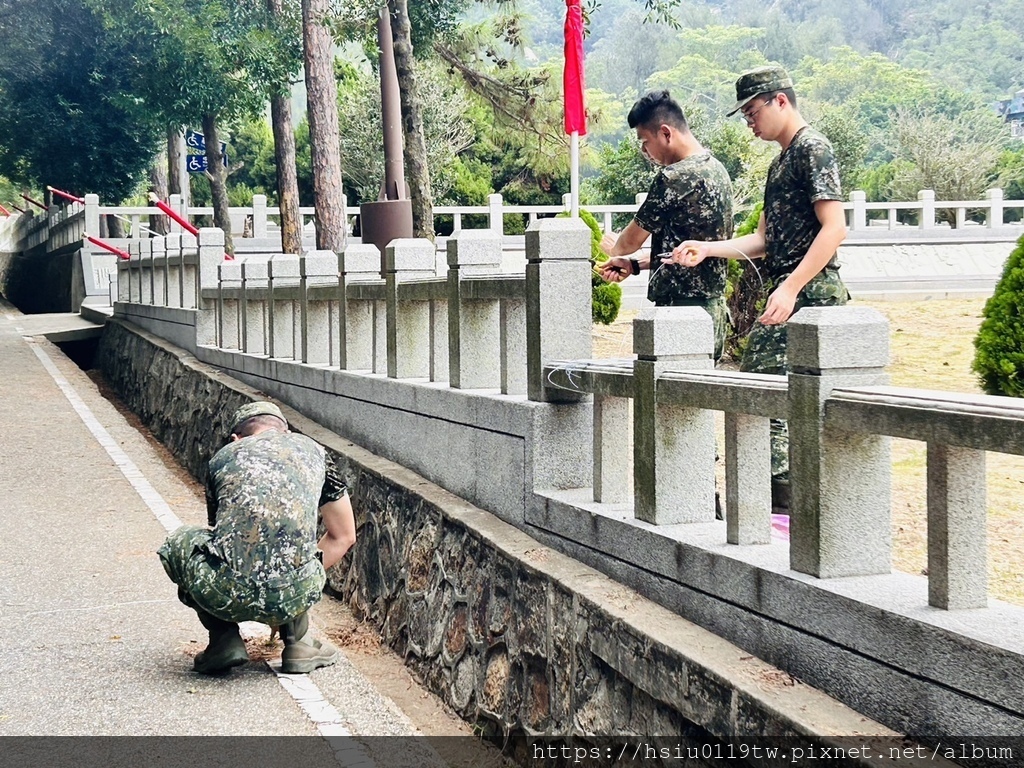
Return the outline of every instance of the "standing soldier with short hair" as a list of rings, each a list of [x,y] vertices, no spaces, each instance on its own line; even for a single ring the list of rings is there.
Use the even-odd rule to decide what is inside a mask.
[[[649,257],[629,258],[651,237],[651,255],[667,252],[685,240],[719,240],[732,234],[732,192],[730,178],[725,168],[692,134],[682,110],[666,90],[648,93],[636,102],[628,115],[627,122],[635,130],[644,155],[661,167],[634,219],[617,237],[606,235],[600,246],[611,258],[598,266],[605,281],[618,282],[649,268],[648,299],[658,306],[702,306],[711,316],[714,324],[716,361],[723,354],[728,327],[728,312],[724,297],[726,270],[724,262],[712,261],[694,270],[671,264],[663,264]]]

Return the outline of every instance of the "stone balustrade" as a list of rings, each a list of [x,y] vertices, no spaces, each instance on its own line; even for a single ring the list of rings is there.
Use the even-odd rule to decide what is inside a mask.
[[[890,436],[927,442],[928,568],[928,605],[943,609],[983,608],[989,603],[986,588],[985,491],[985,450],[1024,455],[1024,404],[1013,398],[958,395],[885,386],[889,328],[880,313],[863,307],[802,309],[789,323],[789,361],[793,372],[784,377],[711,370],[711,319],[699,308],[659,308],[643,311],[634,324],[635,361],[568,361],[551,363],[545,370],[547,381],[568,391],[593,393],[594,503],[632,505],[635,519],[659,526],[712,521],[715,437],[710,415],[715,410],[725,413],[725,540],[734,546],[771,543],[769,418],[789,419],[792,495],[788,565],[793,571],[824,578],[891,573]],[[626,486],[631,466],[635,490],[631,500]],[[624,451],[632,432],[633,452]]]
[[[448,241],[448,274],[437,278],[433,244],[425,240],[395,240],[382,257],[374,246],[354,244],[341,253],[314,251],[301,255],[248,253],[228,261],[223,254],[223,234],[217,229],[201,229],[198,241],[184,233],[130,243],[130,259],[118,264],[117,301],[124,304],[203,310],[196,326],[207,329],[198,342],[254,355],[408,379],[445,383],[456,389],[493,391],[506,395],[527,395],[528,369],[539,379],[543,354],[528,361],[527,342],[532,327],[551,353],[589,353],[589,276],[587,231],[578,223],[537,222],[528,276],[501,274],[501,236],[486,230],[465,230]],[[539,321],[528,325],[527,282],[540,286],[542,271],[551,296],[531,309]],[[534,399],[566,399],[565,395],[539,381],[532,391]],[[577,317],[570,347],[558,346],[569,331],[569,317]],[[548,256],[540,256],[541,240],[546,238]]]
[[[542,219],[527,232],[525,274],[500,274],[501,239],[495,232],[464,230],[447,241],[447,274],[433,272],[434,245],[419,240],[395,240],[382,255],[373,247],[353,243],[343,253],[249,253],[227,262],[220,230],[202,229],[196,245],[175,235],[119,264],[117,314],[320,421],[339,435],[404,466],[546,543],[600,570],[858,708],[888,723],[910,723],[921,695],[945,697],[928,715],[948,730],[965,711],[978,718],[993,703],[1005,708],[1012,728],[1024,723],[1024,698],[1007,703],[1005,686],[990,683],[1005,668],[1024,669],[1024,611],[988,599],[984,571],[984,451],[1024,452],[1024,407],[1015,401],[903,390],[885,386],[888,327],[877,312],[855,307],[803,310],[790,321],[790,375],[755,375],[713,369],[711,319],[699,308],[653,308],[634,321],[635,360],[591,360],[589,232],[578,220]],[[928,449],[928,579],[891,572],[889,438],[924,439]],[[772,536],[768,423],[773,417],[789,420],[792,494],[788,542]],[[724,470],[724,521],[715,520],[716,455]],[[715,411],[724,413],[724,450],[718,451]],[[923,638],[919,645],[886,641],[892,633]],[[997,651],[976,667],[980,643]],[[857,683],[834,671],[857,668]]]

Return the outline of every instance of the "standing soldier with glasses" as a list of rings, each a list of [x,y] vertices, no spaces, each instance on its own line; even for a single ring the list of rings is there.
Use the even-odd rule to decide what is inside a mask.
[[[751,331],[741,362],[741,371],[786,375],[787,320],[801,307],[843,305],[850,296],[839,275],[836,252],[846,233],[838,164],[828,138],[808,125],[798,110],[792,80],[782,67],[766,66],[743,73],[736,82],[737,103],[729,114],[740,111],[756,137],[779,144],[782,151],[769,168],[764,195],[764,211],[754,234],[710,243],[690,240],[676,247],[666,262],[694,268],[708,257],[764,260],[761,274],[767,299],[764,311]],[[772,495],[774,511],[788,513],[790,499],[788,437],[785,421],[773,420],[771,432]]]

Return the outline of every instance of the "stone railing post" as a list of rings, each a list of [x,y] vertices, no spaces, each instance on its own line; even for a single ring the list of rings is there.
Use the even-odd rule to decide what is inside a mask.
[[[140,273],[141,241],[130,241],[128,245],[129,258],[127,262],[128,266],[129,297],[128,298],[129,303],[141,303],[141,289],[139,277]]]
[[[488,210],[488,229],[502,237],[504,231],[503,216],[504,216],[502,195],[496,193],[488,194],[487,200]]]
[[[575,393],[548,386],[542,369],[548,361],[588,359],[592,356],[591,268],[589,264],[591,241],[590,229],[577,218],[540,219],[531,225],[525,236],[526,258],[526,292],[527,386],[529,399],[533,401],[574,402],[585,397],[584,393]]]
[[[183,208],[183,200],[181,194],[171,194],[168,199],[168,204],[170,208],[181,215],[185,215],[182,210]],[[169,232],[175,234],[179,234],[184,232],[182,226],[168,216]]]
[[[501,236],[492,231],[464,230],[447,241],[448,281],[448,332],[447,339],[449,371],[448,378],[451,387],[459,389],[497,389],[501,383],[500,304],[499,300],[475,300],[466,298],[464,279],[473,275],[500,270],[502,245]]]
[[[764,417],[730,412],[725,412],[726,501],[725,512],[728,544],[740,545],[767,544],[771,542],[771,504],[770,485],[771,481],[770,420]]]
[[[986,226],[990,228],[996,228],[1004,226],[1004,208],[1003,203],[1004,197],[1002,188],[991,188],[986,191],[986,198],[989,202],[989,206],[986,214]]]
[[[433,243],[425,239],[401,238],[392,241],[385,250],[387,361],[387,377],[392,378],[428,378],[430,361],[429,345],[430,341],[430,301],[400,301],[398,295],[398,285],[404,281],[431,277],[435,275],[436,251]]]
[[[264,355],[266,351],[267,336],[266,332],[267,300],[253,300],[249,299],[250,291],[261,290],[265,293],[268,286],[268,267],[266,259],[249,257],[241,262],[241,296],[240,300],[241,340],[241,348],[244,353]]]
[[[130,260],[124,260],[119,257],[117,263],[117,301],[121,303],[131,303],[130,271]],[[131,246],[129,246],[129,253],[132,251]]]
[[[166,244],[165,239],[161,236],[150,239],[152,249],[150,282],[151,286],[151,301],[152,305],[166,306],[166,283],[167,259]]]
[[[593,496],[595,502],[613,504],[629,502],[629,482],[626,471],[628,464],[625,453],[629,450],[631,425],[629,399],[596,394],[593,403]]]
[[[500,370],[501,374],[500,387],[502,395],[523,395],[527,393],[527,348],[526,337],[527,317],[525,297],[517,299],[506,298],[500,301]]]
[[[100,206],[98,194],[88,194],[84,196],[85,204],[84,203],[85,212],[85,232],[94,237],[100,237]],[[87,247],[92,247],[91,244]]]
[[[236,291],[242,287],[242,277],[241,259],[237,258],[231,261],[222,261],[218,268],[219,274],[217,300],[218,332],[218,348],[235,350],[241,348],[241,329],[239,299],[224,296],[226,290]]]
[[[268,300],[267,304],[268,324],[268,356],[272,358],[295,359],[296,345],[295,340],[296,334],[295,301],[291,298],[282,298],[282,289],[298,286],[300,272],[298,256],[290,254],[279,254],[272,257],[268,262]]]
[[[850,194],[850,200],[852,204],[851,217],[849,227],[851,231],[858,231],[866,229],[867,223],[866,193],[861,190],[853,190]]]
[[[260,194],[255,194],[252,199],[253,223],[253,227],[252,234],[253,238],[267,238],[267,199],[266,195]]]
[[[659,402],[657,395],[657,377],[668,370],[703,370],[713,368],[713,324],[710,315],[701,307],[657,307],[643,310],[633,324],[635,360],[634,365],[634,514],[637,519],[657,525],[713,521],[715,516],[715,429],[713,411]]]
[[[139,277],[140,303],[145,304],[153,304],[152,282],[153,260],[153,239],[150,238],[140,239],[140,255],[138,264],[139,270]]]
[[[834,388],[883,385],[888,380],[884,370],[888,362],[888,322],[877,310],[854,307],[818,307],[801,309],[788,323],[790,474],[791,493],[790,558],[792,570],[820,577],[833,577],[886,574],[891,571],[891,483],[890,438],[882,436],[850,432],[825,422],[826,403]]]
[[[335,283],[338,275],[338,257],[335,252],[328,250],[310,251],[299,259],[300,279],[300,288],[301,362],[316,365],[326,365],[330,363],[331,351],[331,330],[330,303],[326,298],[321,300],[311,300],[310,290],[313,285],[323,285]]]
[[[339,277],[339,303],[338,362],[341,370],[372,370],[374,353],[374,301],[349,301],[347,293],[349,284],[380,278],[381,257],[378,248],[369,244],[350,244],[337,256]]]
[[[194,270],[186,270],[184,290],[186,302],[195,301],[195,306],[199,311],[197,322],[197,344],[216,345],[218,341],[218,327],[216,305],[216,300],[204,299],[201,292],[205,289],[216,289],[219,283],[219,266],[224,260],[224,232],[219,228],[212,227],[199,229],[197,252],[198,267]]]
[[[119,281],[121,269],[115,266],[115,271],[111,271],[108,275],[109,284],[108,289],[108,297],[111,308],[119,299]]]
[[[183,256],[182,239],[181,235],[172,233],[165,236],[165,254],[166,268],[165,277],[166,305],[170,307],[180,307],[182,303],[182,268],[181,263]]]
[[[449,382],[450,362],[449,358],[450,348],[450,325],[448,313],[448,300],[446,296],[443,300],[432,300],[428,303],[430,307],[429,316],[430,335],[429,350],[429,379],[433,382]]]
[[[987,542],[986,451],[928,442],[927,451],[927,517],[929,606],[949,610],[987,607],[988,578],[987,573]]]
[[[198,294],[200,281],[199,276],[199,260],[198,237],[187,233],[182,233],[174,236],[181,238],[181,246],[182,258],[180,292],[181,306],[185,308],[194,309],[198,308]]]
[[[920,203],[920,218],[919,229],[933,229],[935,226],[935,194],[933,190],[921,190],[918,194],[918,199]]]

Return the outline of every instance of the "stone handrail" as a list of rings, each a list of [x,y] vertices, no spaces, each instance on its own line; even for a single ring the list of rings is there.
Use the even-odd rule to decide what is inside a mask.
[[[448,270],[444,278],[435,276],[435,246],[427,240],[395,240],[387,248],[383,260],[374,245],[353,244],[340,253],[312,251],[300,257],[284,254],[246,254],[233,261],[223,261],[223,233],[217,229],[202,229],[198,241],[185,233],[131,242],[130,259],[119,263],[116,277],[112,276],[112,302],[184,309],[205,308],[198,343],[250,354],[395,377],[445,383],[456,389],[495,389],[503,395],[526,395],[529,365],[539,370],[540,360],[527,362],[527,276],[501,274],[501,236],[489,231],[464,230],[447,240]],[[572,225],[576,241],[566,240],[575,253],[570,269],[585,276],[590,267],[581,256],[586,230],[577,222]],[[537,256],[532,271],[564,271],[569,257],[557,253],[543,265]],[[533,399],[543,400],[548,388],[541,381],[531,388]],[[589,307],[589,295],[576,290],[577,305]],[[550,320],[538,316],[534,329],[557,320],[557,309]]]
[[[710,321],[705,312],[688,308],[659,308],[642,312],[634,328],[637,361],[560,361],[544,368],[549,382],[566,390],[594,394],[594,502],[616,504],[633,502],[633,515],[655,526],[712,521],[714,507],[706,489],[714,488],[714,441],[707,412],[725,411],[726,541],[733,545],[769,544],[771,527],[767,444],[770,418],[789,418],[793,507],[790,526],[790,567],[795,571],[823,577],[887,574],[891,570],[889,436],[928,443],[928,605],[948,610],[987,606],[986,556],[985,451],[1024,455],[1024,404],[1013,398],[955,394],[881,386],[887,355],[887,322],[872,309],[854,308],[802,310],[790,322],[790,364],[796,372],[786,377],[706,370],[711,356]],[[634,498],[628,496],[628,458],[632,459]],[[631,458],[622,453],[631,430],[635,440]],[[627,399],[636,402],[630,423]]]
[[[196,243],[180,235],[145,240],[118,269],[116,314],[191,351],[198,358],[313,416],[336,433],[400,464],[554,547],[579,558],[840,698],[863,704],[876,717],[889,716],[887,691],[849,689],[847,677],[831,672],[854,663],[885,670],[886,682],[914,692],[953,691],[953,703],[927,712],[945,724],[998,702],[1024,719],[1024,698],[1007,705],[1004,681],[1024,667],[1024,611],[988,599],[985,577],[973,570],[985,556],[983,450],[1021,452],[1024,411],[1014,403],[884,388],[889,338],[885,320],[873,310],[850,307],[802,310],[789,323],[791,373],[784,377],[714,370],[711,319],[701,308],[646,309],[634,324],[635,360],[591,360],[589,232],[580,221],[538,220],[526,234],[526,274],[498,275],[502,237],[490,230],[462,230],[446,242],[447,271],[437,276],[435,247],[427,241],[395,240],[382,256],[374,247],[353,243],[340,254],[313,251],[299,257],[265,251],[224,260],[222,231],[203,228]],[[928,440],[929,579],[891,572],[890,434]],[[788,544],[772,537],[769,418],[789,421],[792,498]],[[715,521],[716,409],[725,413],[725,522]],[[899,710],[916,717],[918,697]],[[979,660],[979,643],[998,649]]]

